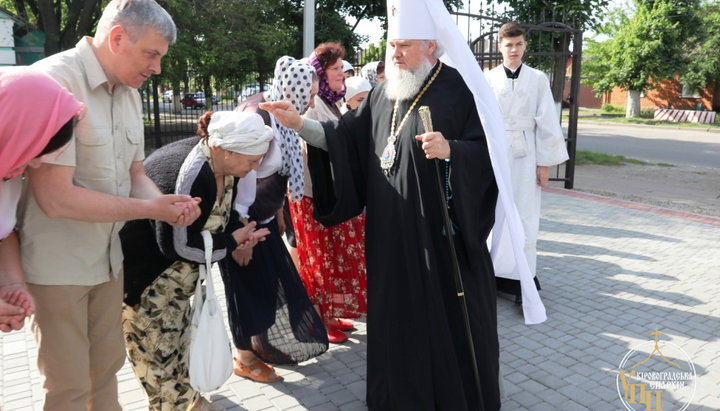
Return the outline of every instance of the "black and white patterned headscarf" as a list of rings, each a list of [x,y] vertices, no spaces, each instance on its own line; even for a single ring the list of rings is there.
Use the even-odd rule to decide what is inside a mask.
[[[274,77],[271,88],[265,97],[267,101],[275,101],[286,100],[291,102],[299,113],[304,113],[310,102],[312,83],[312,73],[314,69],[308,64],[297,60],[289,56],[283,56],[277,61],[274,72]],[[302,198],[304,191],[304,169],[299,136],[295,131],[282,125],[273,118],[272,124],[275,134],[279,138],[282,158],[281,175],[288,176],[288,187],[292,201],[298,201]]]
[[[369,81],[372,87],[375,87],[377,84],[377,67],[380,61],[375,61],[366,64],[361,68],[360,75]]]

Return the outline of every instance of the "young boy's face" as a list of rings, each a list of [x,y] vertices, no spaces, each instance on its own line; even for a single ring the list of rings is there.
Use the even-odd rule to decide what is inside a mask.
[[[499,43],[499,47],[503,57],[503,63],[506,67],[514,69],[521,64],[526,47],[526,42],[524,36],[521,35],[516,37],[506,37],[501,39]]]

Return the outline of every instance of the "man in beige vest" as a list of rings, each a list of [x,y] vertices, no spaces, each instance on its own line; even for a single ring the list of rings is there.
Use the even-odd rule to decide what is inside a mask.
[[[141,103],[137,90],[150,75],[161,73],[160,61],[176,38],[176,27],[169,14],[153,0],[113,0],[106,7],[98,24],[96,36],[82,38],[73,49],[49,57],[35,64],[53,77],[85,104],[86,111],[76,126],[73,139],[59,154],[44,158],[43,166],[30,172],[30,191],[22,206],[24,216],[20,229],[22,261],[29,288],[36,301],[36,313],[31,324],[38,344],[38,366],[43,377],[46,410],[73,410],[86,409],[119,410],[116,374],[124,362],[124,349],[120,321],[123,291],[122,252],[118,235],[124,221],[145,218],[158,219],[180,227],[191,224],[200,213],[196,200],[187,196],[163,195],[146,175],[143,167],[144,145]]]

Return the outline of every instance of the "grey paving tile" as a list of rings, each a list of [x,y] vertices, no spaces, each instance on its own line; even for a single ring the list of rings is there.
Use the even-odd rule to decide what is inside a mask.
[[[683,347],[691,356],[700,376],[691,409],[720,410],[720,370],[715,366],[720,360],[720,347],[716,333],[720,326],[720,283],[716,280],[720,267],[720,227],[553,193],[544,193],[537,274],[544,288],[541,292],[549,317],[547,323],[531,326],[524,325],[521,312],[509,298],[498,296],[499,338],[507,398],[502,410],[583,410],[600,411],[621,409],[613,372],[629,349],[650,339],[650,334],[656,327],[666,334],[665,338]],[[234,376],[219,390],[210,394],[210,398],[233,410],[363,410],[366,391],[366,322],[360,318],[348,344],[332,345],[328,353],[298,366],[276,367],[286,382],[276,385],[264,385]],[[42,391],[35,363],[37,356],[33,337],[27,327],[21,331],[0,336],[0,408],[5,411],[41,409]],[[147,410],[145,396],[127,363],[118,375],[120,400],[124,410]]]

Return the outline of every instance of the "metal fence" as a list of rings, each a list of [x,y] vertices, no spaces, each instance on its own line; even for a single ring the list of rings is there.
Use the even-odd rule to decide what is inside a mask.
[[[180,139],[195,135],[197,127],[197,120],[206,110],[223,111],[229,111],[234,110],[238,102],[260,91],[259,83],[255,81],[240,85],[229,91],[216,91],[211,96],[197,95],[203,91],[195,91],[185,92],[175,95],[178,91],[172,90],[173,96],[166,93],[160,93],[157,81],[150,81],[140,90],[142,99],[145,142],[146,150],[150,151],[161,146]],[[267,91],[267,83],[263,89]]]
[[[551,180],[564,182],[565,188],[573,188],[577,131],[578,103],[582,41],[583,32],[560,21],[554,21],[555,15],[550,15],[549,20],[533,25],[525,24],[530,44],[537,48],[527,50],[526,55],[532,64],[549,72],[552,86],[557,101],[562,100],[561,112],[557,120],[561,121],[562,112],[568,112],[568,123],[567,146],[570,158],[565,164],[557,167],[551,175]],[[239,85],[229,92],[216,92],[202,104],[184,104],[186,94],[197,93],[192,91],[171,99],[160,93],[156,80],[152,81],[141,90],[144,116],[146,149],[151,150],[173,141],[196,134],[197,120],[206,110],[233,110],[241,100],[260,91],[260,82],[256,80],[245,84]],[[468,43],[482,69],[488,69],[494,67],[503,61],[497,46],[497,30],[504,20],[494,17],[454,11],[455,18],[466,18],[468,27]],[[363,50],[355,50],[357,61],[353,63],[358,76],[365,59]],[[474,38],[469,35],[473,24],[482,34]],[[567,67],[571,67],[571,71],[567,74]]]

